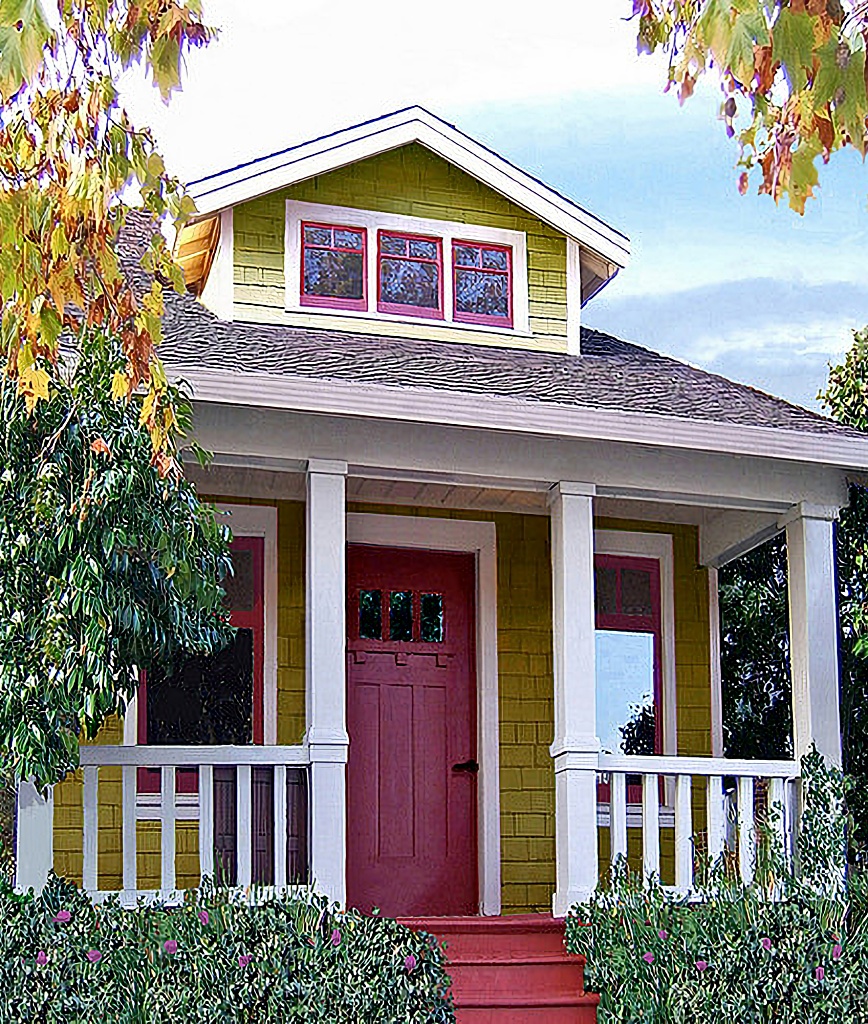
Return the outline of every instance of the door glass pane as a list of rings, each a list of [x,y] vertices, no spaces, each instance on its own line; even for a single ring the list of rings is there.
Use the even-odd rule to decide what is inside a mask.
[[[653,614],[651,590],[651,574],[648,570],[621,569],[621,590],[622,610],[623,614],[649,616]]]
[[[596,630],[596,674],[597,730],[603,752],[614,754],[655,754],[654,661],[654,635],[649,633],[606,630]]]
[[[617,610],[617,570],[613,568],[597,567],[595,571],[595,606],[597,615],[615,614]]]
[[[222,581],[222,585],[225,592],[224,605],[228,610],[242,612],[250,612],[254,610],[255,593],[253,563],[253,552],[248,549],[235,549],[230,552],[233,570],[232,574],[227,575]]]
[[[439,594],[421,594],[421,624],[420,633],[422,642],[443,642],[443,597]]]
[[[407,642],[413,640],[413,609],[412,592],[392,592],[390,596],[390,640]]]
[[[363,639],[373,639],[380,640],[382,636],[382,596],[381,591],[361,590],[359,594],[359,636]]]

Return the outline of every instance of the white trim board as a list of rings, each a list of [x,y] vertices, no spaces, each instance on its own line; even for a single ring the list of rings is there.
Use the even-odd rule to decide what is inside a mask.
[[[204,216],[330,171],[412,143],[419,143],[557,229],[596,252],[618,268],[626,267],[630,250],[628,237],[423,108],[414,106],[378,118],[190,182],[188,190],[196,201],[199,216]]]
[[[167,370],[181,375],[193,386],[195,399],[201,402],[391,420],[488,429],[519,434],[629,443],[646,446],[723,453],[868,470],[868,438],[717,422],[524,400],[509,397],[365,383],[359,384],[293,375],[204,370],[197,365],[168,363]]]
[[[472,224],[398,215],[354,208],[286,200],[284,243],[285,307],[288,312],[307,314],[420,323],[430,326],[481,330],[511,337],[530,337],[526,233],[521,231],[494,228]],[[311,220],[366,229],[366,279],[368,310],[357,310],[303,305],[300,300],[301,260],[301,222]],[[377,233],[381,229],[406,233],[438,236],[442,241],[443,319],[431,319],[384,313],[377,311],[378,252]],[[513,327],[502,327],[467,323],[453,319],[452,241],[456,239],[509,246],[512,251],[512,283]]]
[[[498,682],[496,526],[489,522],[382,514],[348,513],[347,518],[347,543],[472,553],[476,556],[477,731],[480,771],[478,777],[478,813],[479,893],[481,914],[496,917],[501,911],[501,881]]]
[[[677,692],[675,646],[674,564],[673,536],[668,533],[649,533],[613,530],[594,530],[595,554],[642,557],[656,559],[659,563],[661,610],[661,666],[663,709],[663,755],[677,755]]]

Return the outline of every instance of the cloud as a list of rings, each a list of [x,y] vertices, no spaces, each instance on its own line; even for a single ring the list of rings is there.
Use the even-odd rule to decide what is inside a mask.
[[[842,282],[807,285],[799,281],[753,278],[688,289],[668,294],[608,298],[605,293],[587,307],[584,316],[588,324],[803,405],[817,407],[816,396],[826,379],[828,362],[837,362],[852,341],[852,331],[868,323],[868,287]]]

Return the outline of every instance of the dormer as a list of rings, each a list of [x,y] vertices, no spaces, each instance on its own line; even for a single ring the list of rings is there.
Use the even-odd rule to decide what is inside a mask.
[[[229,169],[190,183],[200,213],[180,233],[175,248],[190,290],[223,319],[362,333],[468,342],[578,353],[582,307],[627,264],[628,238],[582,208],[422,108],[413,107]]]

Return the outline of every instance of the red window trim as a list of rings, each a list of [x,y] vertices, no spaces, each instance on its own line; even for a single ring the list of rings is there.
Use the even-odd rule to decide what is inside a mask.
[[[378,229],[377,238],[377,311],[402,316],[410,316],[428,319],[444,320],[443,238],[439,236],[431,236],[398,230]],[[404,238],[409,241],[417,240],[436,243],[438,255],[436,261],[413,257],[414,260],[436,265],[438,269],[438,280],[439,288],[438,301],[439,305],[437,309],[384,302],[381,298],[381,280],[380,267],[383,256],[390,259],[409,259],[409,257],[394,256],[393,254],[382,254],[382,235]]]
[[[304,306],[368,311],[367,229],[348,225],[315,221],[300,221],[300,304]],[[305,254],[307,248],[324,249],[330,251],[358,253],[358,249],[350,249],[342,247],[318,245],[307,246],[305,242],[305,230],[310,227],[332,230],[346,230],[360,233],[362,237],[362,246],[361,251],[363,267],[363,294],[360,299],[341,297],[307,295],[304,290]]]
[[[513,295],[513,247],[509,245],[457,239],[452,239],[453,321],[492,326],[512,328],[514,324]],[[508,287],[508,318],[484,314],[477,314],[458,311],[455,297],[457,293],[457,273],[459,269],[477,270],[494,275],[507,277]],[[455,266],[455,251],[458,246],[477,248],[481,251],[486,250],[500,251],[507,253],[507,270],[503,271],[487,268],[467,268]]]

